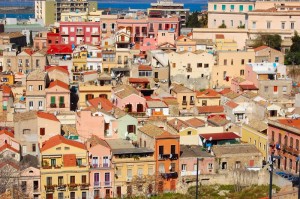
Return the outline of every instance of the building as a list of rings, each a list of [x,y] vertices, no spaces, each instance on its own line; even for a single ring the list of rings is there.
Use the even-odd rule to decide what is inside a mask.
[[[206,89],[202,91],[197,91],[196,94],[196,106],[220,106],[221,103],[220,102],[221,95],[219,93],[212,89]]]
[[[46,110],[49,111],[69,111],[70,109],[70,92],[69,85],[59,80],[55,80],[50,82],[49,86],[45,89],[46,93]]]
[[[189,89],[182,85],[173,83],[171,86],[170,93],[170,94],[176,98],[179,105],[179,110],[190,110],[194,107],[195,103],[195,93],[193,90]],[[184,111],[181,112],[184,113]]]
[[[34,167],[28,167],[21,171],[20,170],[19,184],[21,187],[22,192],[26,195],[26,198],[31,199],[40,199],[41,192],[40,169],[38,169]]]
[[[273,62],[281,64],[284,64],[284,53],[275,49],[271,48],[267,46],[261,46],[254,49],[255,55],[255,63],[269,62]]]
[[[266,161],[268,160],[268,137],[267,133],[268,125],[262,121],[256,120],[251,120],[247,123],[245,123],[242,125],[241,132],[241,141],[247,143],[255,145],[257,149],[261,152],[263,156],[263,160]]]
[[[285,171],[288,171],[295,174],[299,172],[299,164],[297,160],[299,148],[299,130],[300,126],[299,122],[300,120],[296,119],[276,119],[268,121],[268,132],[269,154],[281,156],[281,158],[276,160],[275,164],[277,169],[281,169]]]
[[[138,141],[140,147],[148,147],[154,149],[154,157],[156,162],[155,173],[158,182],[157,187],[158,192],[172,191],[176,191],[176,185],[178,181],[179,171],[180,171],[179,167],[180,145],[180,135],[174,135],[168,132],[163,129],[151,124],[147,124],[139,128]]]
[[[174,134],[177,134],[181,136],[185,136],[198,135],[198,128],[204,127],[205,125],[205,121],[202,120],[197,118],[192,118],[184,121],[177,118],[175,118],[168,121],[167,124],[169,128],[168,130],[173,133],[174,131]]]
[[[56,198],[63,198],[68,195],[71,198],[75,198],[79,197],[84,198],[90,198],[89,191],[89,181],[90,183],[89,174],[89,158],[87,150],[84,144],[77,142],[78,141],[69,140],[60,135],[56,135],[47,140],[41,144],[40,149],[41,152],[40,163],[42,166],[40,170],[41,172],[41,188],[42,186],[41,195],[42,197],[47,199]]]

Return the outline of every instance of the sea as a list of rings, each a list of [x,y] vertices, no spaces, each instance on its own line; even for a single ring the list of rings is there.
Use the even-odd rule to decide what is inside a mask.
[[[128,3],[112,2],[98,2],[98,9],[102,9],[121,10],[134,9],[145,10],[150,7],[150,2],[148,3],[132,2]],[[10,13],[6,14],[0,13],[0,18],[12,18],[25,19],[34,18],[34,13]],[[198,3],[194,2],[196,3],[184,3],[184,8],[189,8],[191,12],[206,10],[207,8],[207,3]],[[0,2],[0,6],[34,6],[33,2]]]

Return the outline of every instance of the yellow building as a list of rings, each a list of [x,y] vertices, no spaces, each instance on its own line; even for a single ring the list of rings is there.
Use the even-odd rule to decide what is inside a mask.
[[[220,106],[220,102],[221,96],[219,93],[212,89],[204,89],[206,90],[196,92],[196,106]]]
[[[87,51],[82,51],[80,52],[74,53],[73,58],[73,69],[75,72],[84,70],[88,70],[87,65]]]
[[[115,192],[114,197],[119,198],[123,196],[140,195],[144,196],[150,193],[154,193],[155,185],[155,176],[154,178],[155,170],[155,165],[154,150],[149,148],[141,147],[143,148],[136,148],[130,143],[127,140],[116,139],[112,140],[107,141],[112,151],[112,163],[115,170],[115,180],[114,178]]]
[[[263,155],[264,160],[267,160],[268,154],[268,145],[267,126],[268,128],[267,124],[262,121],[256,120],[250,120],[247,125],[246,123],[242,125],[241,134],[241,141],[247,143],[255,145],[256,147]]]
[[[60,135],[56,135],[43,143],[40,150],[41,152],[41,194],[42,198],[49,199],[53,199],[68,198],[72,199],[79,198],[86,199],[90,198],[89,195],[89,174],[88,153],[84,144],[71,140],[69,140]]]
[[[0,78],[1,84],[13,85],[15,81],[15,77],[13,73],[9,72],[1,72],[0,74]]]
[[[237,42],[232,39],[225,39],[223,34],[218,34],[216,35],[215,44],[215,49],[218,51],[237,51],[238,47]]]

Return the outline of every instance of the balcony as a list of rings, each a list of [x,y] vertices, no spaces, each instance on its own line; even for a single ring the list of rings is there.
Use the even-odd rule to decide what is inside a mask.
[[[182,105],[187,105],[187,101],[185,100],[183,100],[182,103]]]
[[[105,187],[112,187],[112,182],[110,181],[105,181],[102,186]]]
[[[60,103],[59,106],[59,108],[65,108],[65,104],[64,103]]]
[[[84,34],[84,32],[82,31],[77,31],[76,34],[78,36],[83,36]]]
[[[78,189],[78,185],[76,184],[69,184],[69,190],[72,191],[77,191]]]
[[[34,193],[40,193],[40,191],[41,191],[39,187],[34,187],[33,192]]]
[[[50,104],[50,108],[56,108],[57,107],[56,104],[52,103]]]
[[[194,100],[191,100],[190,103],[190,105],[195,105],[195,104]]]
[[[46,192],[54,192],[55,188],[55,186],[53,185],[45,185],[45,188]]]
[[[67,184],[61,184],[57,186],[57,190],[60,191],[65,191],[67,186],[65,185]]]
[[[146,117],[146,113],[144,112],[129,112],[128,114],[134,117]]]
[[[171,172],[169,173],[163,173],[161,174],[162,178],[167,179],[174,178],[178,178],[178,173],[176,172]]]
[[[274,147],[275,145],[275,143],[273,139],[269,139],[269,146]]]
[[[154,29],[152,28],[150,28],[149,31],[149,33],[152,32],[150,33],[154,33]]]
[[[178,158],[178,154],[159,154],[158,159],[159,160],[167,160],[168,159],[173,160],[177,160]]]
[[[80,185],[80,189],[83,190],[88,190],[89,188],[89,184],[88,183],[84,183]]]

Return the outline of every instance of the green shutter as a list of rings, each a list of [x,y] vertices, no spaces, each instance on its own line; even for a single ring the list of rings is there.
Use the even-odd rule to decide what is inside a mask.
[[[225,11],[226,9],[226,5],[222,5],[222,11]]]
[[[55,96],[51,96],[51,104],[55,104]]]
[[[251,5],[249,5],[249,9],[248,7],[249,11],[251,11],[253,10],[253,6]]]
[[[214,5],[214,10],[217,10],[217,5]]]
[[[64,96],[60,96],[60,104],[64,104]]]
[[[243,5],[240,5],[239,7],[239,11],[243,11]]]
[[[231,5],[230,9],[233,11],[234,9],[234,5]]]

